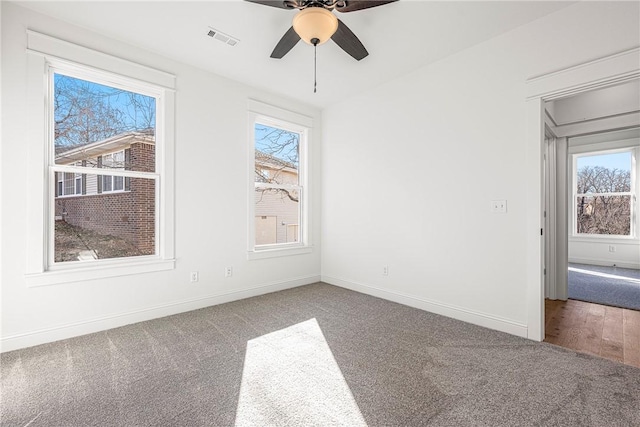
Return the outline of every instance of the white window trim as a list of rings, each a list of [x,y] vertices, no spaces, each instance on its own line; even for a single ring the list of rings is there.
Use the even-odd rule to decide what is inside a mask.
[[[249,260],[270,258],[284,256],[290,256],[311,253],[313,249],[310,233],[311,228],[310,179],[308,155],[311,144],[311,137],[313,125],[313,118],[250,99],[248,103],[248,161],[247,165],[248,173],[248,247],[247,256]],[[299,185],[280,185],[259,183],[255,182],[255,122],[299,133],[301,146],[299,162]],[[271,245],[255,245],[255,186],[274,188],[279,187],[300,190],[299,237],[299,242],[282,243]]]
[[[637,181],[640,176],[640,147],[637,139],[626,139],[622,140],[581,145],[571,146],[568,151],[570,161],[569,163],[570,169],[569,174],[571,181],[571,190],[567,192],[569,196],[570,216],[569,241],[578,242],[609,243],[617,243],[621,244],[640,241],[640,186]],[[575,208],[576,188],[577,158],[581,156],[615,153],[631,152],[632,156],[631,163],[631,191],[622,193],[610,193],[616,195],[631,195],[632,205],[630,235],[611,235],[577,234],[577,213]]]
[[[173,75],[42,34],[27,29],[28,75],[28,105],[31,122],[44,124],[30,127],[28,135],[28,158],[31,166],[27,172],[27,192],[30,196],[27,203],[27,259],[25,277],[27,286],[42,286],[167,270],[175,268],[174,249],[174,185],[175,79]],[[48,258],[51,249],[42,236],[51,236],[54,217],[53,171],[49,165],[53,157],[52,130],[48,119],[50,112],[48,101],[51,97],[48,73],[51,66],[64,68],[64,74],[71,75],[76,69],[79,78],[94,80],[116,87],[120,87],[156,97],[158,101],[156,111],[156,173],[161,179],[156,186],[156,207],[158,214],[156,224],[156,255],[105,260],[80,264],[75,262],[53,265]],[[116,170],[93,170],[89,173],[133,176],[132,171],[121,173]],[[88,173],[87,169],[71,166],[56,166],[55,170],[65,170],[78,173]]]

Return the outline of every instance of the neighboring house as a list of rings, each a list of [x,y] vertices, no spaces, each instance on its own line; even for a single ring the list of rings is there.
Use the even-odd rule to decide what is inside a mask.
[[[289,190],[279,189],[256,189],[255,221],[256,245],[262,245],[297,242],[299,238],[299,194]],[[255,169],[256,181],[274,184],[298,184],[298,170],[296,165],[256,149],[255,154]]]
[[[111,175],[104,175],[57,172],[55,179],[55,210],[56,220],[62,220],[74,226],[92,230],[101,234],[119,237],[129,242],[143,254],[155,254],[155,185],[153,180],[141,178],[127,178]],[[151,172],[155,170],[155,138],[152,131],[146,132],[127,132],[93,143],[65,150],[56,150],[56,164],[72,165]]]

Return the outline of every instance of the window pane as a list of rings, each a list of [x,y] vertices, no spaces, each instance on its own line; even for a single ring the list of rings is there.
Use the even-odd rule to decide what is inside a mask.
[[[583,196],[577,198],[576,202],[577,216],[577,234],[618,235],[630,235],[631,204],[631,200],[630,196],[599,196],[595,197]]]
[[[576,160],[577,164],[576,189],[577,194],[627,192],[631,191],[631,152],[622,152],[620,153],[615,153],[585,156],[579,156]]]
[[[77,174],[76,173],[75,184],[75,194],[81,194],[82,192],[82,176]]]
[[[75,175],[72,173],[64,173],[64,186],[63,195],[71,195],[75,194],[75,187],[74,189],[75,183],[74,185]]]
[[[299,190],[265,189],[260,188],[256,188],[255,193],[255,225],[256,245],[277,244],[295,242],[299,241],[298,228],[300,221],[299,202],[300,198],[300,194]]]
[[[120,176],[114,176],[113,179],[113,191],[122,191],[124,188],[124,178]]]
[[[285,184],[298,185],[299,152],[300,146],[300,134],[293,132],[256,123],[254,128],[255,132],[255,181],[279,184]]]
[[[55,163],[59,165],[69,165],[82,160],[81,166],[97,167],[102,163],[103,167],[111,167],[150,172],[155,172],[155,150],[156,98],[60,74],[54,74],[54,93]]]
[[[112,190],[112,176],[102,176],[103,183],[102,188],[102,192],[111,192]]]
[[[98,193],[96,182],[102,177],[88,173],[86,177],[87,194],[71,198],[55,197],[55,217],[61,219],[55,220],[55,249],[54,258],[55,262],[79,261],[89,261],[98,259],[129,257],[155,254],[155,179],[130,178],[131,191],[115,193]]]

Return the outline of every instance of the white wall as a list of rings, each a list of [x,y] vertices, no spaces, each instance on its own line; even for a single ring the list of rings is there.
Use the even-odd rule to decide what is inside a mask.
[[[318,281],[320,270],[319,229],[320,112],[313,108],[266,93],[52,19],[12,4],[2,1],[2,243],[2,351],[107,328],[279,289]],[[175,167],[176,269],[169,271],[39,287],[27,287],[24,278],[26,261],[30,255],[26,251],[26,198],[41,196],[25,194],[27,162],[27,134],[30,127],[43,125],[30,122],[27,112],[26,85],[27,64],[26,33],[27,28],[175,74],[177,78],[176,107],[176,163]],[[247,261],[247,157],[248,152],[247,103],[248,97],[314,117],[310,165],[312,200],[311,234],[315,248],[311,254]],[[189,272],[198,270],[201,280],[196,284],[189,283]],[[224,278],[224,266],[233,266],[233,278]]]
[[[331,107],[323,112],[323,149],[322,274],[323,280],[519,335],[527,336],[526,242],[527,204],[525,165],[526,161],[526,79],[640,46],[639,4],[582,2]],[[508,200],[507,214],[490,213],[490,200]],[[389,266],[389,276],[382,275],[384,265]]]

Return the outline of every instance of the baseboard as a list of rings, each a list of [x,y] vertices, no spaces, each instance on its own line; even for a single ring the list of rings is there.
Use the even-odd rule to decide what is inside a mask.
[[[586,264],[590,265],[605,266],[611,267],[614,263],[616,267],[635,269],[640,269],[640,263],[626,262],[621,262],[609,260],[594,259],[584,258],[575,258],[573,257],[569,259],[570,264],[571,263]]]
[[[5,352],[102,331],[131,324],[163,317],[260,295],[309,284],[321,281],[319,276],[308,276],[267,283],[245,289],[167,304],[143,309],[89,320],[10,336],[0,339],[0,352]]]
[[[522,337],[527,338],[528,329],[527,325],[501,318],[495,316],[429,300],[397,292],[390,291],[359,283],[322,275],[322,281],[337,286],[363,293],[419,309],[477,325]]]

